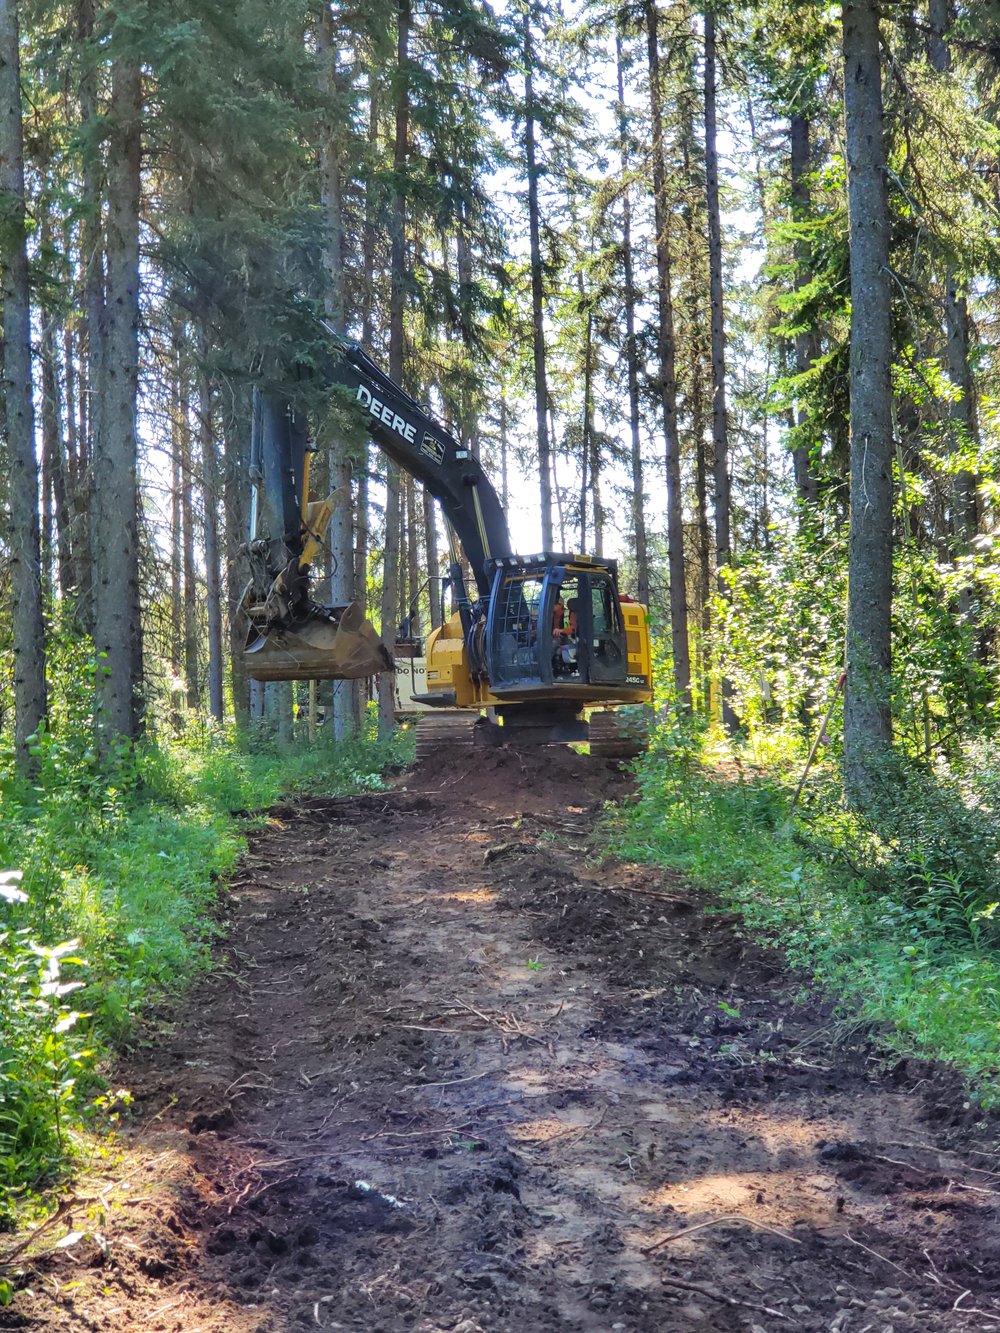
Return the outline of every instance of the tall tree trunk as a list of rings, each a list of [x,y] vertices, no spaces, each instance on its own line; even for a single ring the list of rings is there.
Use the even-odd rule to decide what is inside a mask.
[[[407,591],[405,603],[406,613],[410,623],[410,633],[415,636],[418,632],[420,619],[419,606],[419,594],[421,583],[420,572],[421,568],[419,535],[420,527],[417,522],[416,483],[408,473],[405,478],[406,550],[405,567]]]
[[[226,586],[230,647],[230,675],[235,718],[238,726],[245,727],[250,721],[250,689],[243,653],[243,626],[238,610],[244,583],[239,553],[248,536],[249,518],[247,506],[248,484],[248,423],[251,417],[249,405],[249,392],[245,387],[237,390],[232,410],[224,419],[223,442],[225,471],[224,476],[224,519],[226,562]]]
[[[9,471],[10,526],[7,534],[13,606],[15,736],[16,763],[25,772],[35,767],[27,744],[42,723],[46,710],[45,646],[40,565],[39,500],[32,393],[31,324],[26,235],[26,220],[17,0],[0,0],[0,295],[3,305],[3,375]]]
[[[654,0],[645,0],[653,141],[652,150],[657,266],[659,389],[664,421],[667,500],[667,530],[673,683],[680,707],[690,706],[690,667],[678,421],[669,224],[669,211],[667,207],[657,10]]]
[[[731,542],[729,455],[725,357],[725,321],[723,299],[723,268],[717,139],[716,76],[716,34],[714,13],[710,5],[705,9],[704,26],[705,53],[704,64],[704,116],[710,295],[710,319],[712,382],[712,417],[716,562],[720,597],[729,598],[730,588],[724,573],[732,558]],[[737,728],[738,720],[732,708],[732,684],[724,675],[721,684],[723,724],[731,734]]]
[[[509,437],[508,433],[509,417],[509,410],[506,398],[505,386],[501,385],[500,392],[499,421],[499,429],[501,460],[501,502],[504,513],[509,513]]]
[[[711,540],[709,524],[705,426],[705,380],[702,373],[701,359],[696,353],[694,360],[691,399],[691,430],[695,464],[695,489],[698,543],[697,600],[703,644],[705,648],[710,625],[711,571]]]
[[[811,157],[809,120],[804,115],[792,114],[790,122],[790,165],[792,218],[796,223],[809,219],[812,210],[810,185]],[[797,492],[801,501],[813,506],[818,500],[818,483],[811,460],[809,444],[800,438],[793,451],[793,464]],[[819,357],[819,334],[813,326],[797,332],[794,342],[796,376],[804,375]],[[794,249],[799,286],[807,286],[813,280],[809,265],[809,248],[806,242],[796,240]],[[801,438],[806,429],[807,417],[804,407],[799,406],[796,415],[796,428]]]
[[[187,709],[194,711],[201,707],[201,686],[199,668],[199,594],[195,555],[194,476],[191,424],[188,406],[188,372],[182,352],[178,347],[177,375],[181,389],[178,425],[178,440],[180,459],[180,488],[182,568],[183,572],[183,654]]]
[[[56,566],[54,508],[55,492],[57,488],[56,473],[62,469],[62,439],[58,368],[55,357],[55,339],[51,314],[42,303],[38,313],[40,337],[42,468],[40,547],[42,566],[43,587],[50,595],[54,587]]]
[[[104,368],[106,287],[102,145],[102,115],[98,104],[96,60],[89,60],[87,48],[94,42],[96,0],[76,0],[77,43],[83,54],[79,91],[82,152],[81,267],[82,271],[83,347],[81,359],[79,454],[80,466],[73,493],[74,526],[77,530],[77,562],[79,577],[78,615],[83,626],[96,635],[97,570],[94,561],[96,543],[94,530],[99,511],[94,494],[97,444],[102,433]]]
[[[63,440],[63,424],[69,422],[68,409],[64,415],[64,403],[60,388],[60,357],[56,326],[50,314],[42,311],[40,319],[43,366],[43,394],[46,405],[43,432],[46,438],[46,450],[53,511],[54,542],[58,587],[65,605],[69,606],[75,582],[70,541],[71,525],[67,495],[69,451]]]
[[[343,174],[346,149],[343,138],[347,118],[341,105],[343,92],[330,4],[323,3],[317,29],[320,88],[324,100],[325,112],[320,149],[321,180],[326,229],[325,262],[328,280],[325,291],[325,313],[336,333],[345,339],[347,331],[344,279],[345,258],[343,202]],[[351,477],[352,461],[347,441],[338,438],[329,450],[328,467],[330,492],[333,497],[333,510],[327,537],[330,559],[330,602],[343,605],[355,598],[355,579]],[[356,714],[352,687],[334,683],[330,719],[334,738],[345,739],[356,731]]]
[[[198,381],[199,429],[201,449],[204,549],[206,576],[206,598],[208,641],[208,688],[210,713],[219,723],[224,720],[222,595],[221,584],[219,527],[219,478],[218,455],[213,424],[213,409],[211,385],[207,371],[207,346],[202,338]]]
[[[593,426],[592,396],[592,358],[591,354],[593,327],[592,313],[588,312],[586,320],[584,342],[583,408],[582,415],[580,520],[580,553],[587,553],[587,527],[589,486],[593,485],[594,478],[589,473],[592,453],[591,438]],[[581,299],[583,295],[583,279],[581,271],[579,278]]]
[[[362,349],[370,354],[374,351],[373,314],[375,274],[376,231],[378,212],[377,180],[374,173],[368,173],[365,183],[365,212],[362,249],[365,280],[362,293],[361,334]],[[366,439],[361,448],[355,511],[356,522],[354,556],[355,588],[367,615],[371,609],[368,602],[368,569],[370,518],[370,488],[371,448]],[[372,80],[369,92],[368,148],[373,159],[377,158],[379,143],[379,84]],[[371,689],[369,680],[353,682],[352,701],[358,730],[364,730]]]
[[[533,84],[534,53],[531,28],[532,4],[530,0],[524,6],[522,25],[525,68],[525,149],[528,191],[529,237],[532,302],[532,328],[536,426],[543,551],[551,551],[553,546],[552,507],[552,469],[546,417],[549,405],[544,328],[544,300],[538,188],[539,167],[537,163],[535,98]]]
[[[945,276],[945,318],[946,352],[949,375],[959,394],[952,404],[950,414],[958,445],[969,441],[976,442],[977,430],[971,368],[969,359],[970,323],[965,287],[958,279],[953,269],[949,268]],[[967,551],[979,528],[979,510],[976,477],[965,469],[955,474],[953,494],[954,521],[953,528],[961,550]],[[938,73],[945,74],[951,69],[950,51],[945,36],[951,17],[951,0],[928,0],[928,52],[931,65]],[[968,617],[968,595],[962,612]]]
[[[80,470],[80,448],[77,418],[77,399],[78,383],[74,361],[75,339],[68,322],[64,322],[62,344],[65,396],[66,451],[63,470],[63,516],[59,519],[60,541],[60,587],[67,609],[73,605],[73,597],[79,591],[78,528],[73,502]],[[67,226],[66,251],[71,252],[69,229]]]
[[[183,722],[181,681],[183,670],[183,593],[182,560],[183,534],[181,511],[182,479],[181,454],[181,434],[182,390],[179,359],[177,349],[179,334],[175,333],[170,368],[171,512],[169,644],[171,675],[171,720],[175,730],[180,731]]]
[[[621,248],[623,265],[626,332],[625,350],[629,403],[630,452],[632,481],[632,523],[637,585],[636,595],[639,602],[648,605],[650,595],[646,529],[643,466],[640,430],[640,410],[638,381],[639,357],[636,336],[636,294],[632,240],[632,220],[630,191],[627,181],[631,170],[625,101],[622,39],[620,31],[616,33],[617,111],[620,158],[623,179]]]
[[[404,323],[406,256],[406,212],[405,177],[408,161],[409,117],[409,43],[411,24],[410,0],[397,0],[397,50],[395,98],[394,183],[390,229],[389,376],[400,385],[404,375]],[[391,645],[394,637],[399,599],[398,571],[400,548],[400,473],[395,464],[387,460],[384,558],[381,615],[382,637]],[[392,673],[382,672],[379,681],[379,738],[387,738],[394,730],[395,689]]]
[[[98,725],[100,745],[106,750],[118,736],[133,740],[138,733],[141,642],[139,615],[136,405],[138,370],[139,278],[139,229],[142,91],[140,69],[130,54],[116,53],[112,56],[111,105],[109,115],[107,284],[101,357],[100,424],[94,443],[94,492],[95,646],[105,656],[103,673],[98,680]]]
[[[422,495],[425,541],[429,579],[428,588],[430,629],[438,628],[442,622],[440,573],[436,521],[435,500],[426,487],[421,487]]]
[[[851,284],[850,380],[851,395],[851,500],[847,637],[847,688],[844,729],[846,791],[851,802],[860,805],[871,791],[879,756],[891,745],[892,466],[891,295],[889,276],[889,227],[880,61],[878,9],[873,0],[844,0],[843,41]]]
[[[725,329],[723,299],[723,271],[717,141],[715,16],[711,8],[707,6],[704,21],[705,56],[704,65],[704,112],[709,273],[712,376],[712,414],[714,458],[716,563],[719,571],[731,561],[729,457],[725,359]],[[726,581],[720,577],[720,591],[725,595],[727,591]]]

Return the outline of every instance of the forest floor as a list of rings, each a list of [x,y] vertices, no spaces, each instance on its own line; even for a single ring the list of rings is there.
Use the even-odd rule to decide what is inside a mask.
[[[134,1090],[138,1111],[113,1152],[77,1184],[81,1200],[58,1226],[101,1230],[59,1250],[54,1226],[29,1250],[14,1306],[0,1312],[0,1328],[262,1333],[311,1329],[472,1333],[778,1333],[782,1329],[834,1333],[1000,1329],[1000,1138],[946,1073],[908,1062],[892,1065],[771,954],[746,942],[734,921],[674,876],[605,858],[597,830],[603,801],[628,797],[626,775],[567,750],[521,756],[499,749],[415,767],[388,793],[310,800],[276,810],[252,843],[224,903],[225,931],[215,972],[194,987],[174,1026],[118,1076]]]

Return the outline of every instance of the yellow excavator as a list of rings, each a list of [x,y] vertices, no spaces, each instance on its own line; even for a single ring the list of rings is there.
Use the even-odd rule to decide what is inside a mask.
[[[616,706],[647,703],[652,699],[651,660],[646,608],[619,592],[616,560],[573,554],[515,555],[501,502],[477,458],[355,346],[334,341],[322,381],[353,400],[373,441],[398,465],[420,480],[440,505],[449,533],[451,614],[426,640],[426,689],[412,696],[425,710],[418,723],[418,755],[444,741],[499,741],[522,745],[591,741],[591,754],[624,758],[645,748],[641,734],[617,723]],[[310,450],[307,424],[288,391],[256,388],[251,445],[251,530],[247,550],[251,576],[241,604],[248,628],[244,658],[253,680],[359,679],[395,669],[394,657],[355,602],[327,607],[310,596],[310,567],[322,546],[334,500],[309,501]],[[467,588],[458,548],[464,553],[476,585],[473,597]]]

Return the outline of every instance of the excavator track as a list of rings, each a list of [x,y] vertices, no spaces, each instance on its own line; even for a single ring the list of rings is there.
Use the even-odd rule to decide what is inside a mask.
[[[472,746],[474,741],[474,730],[480,715],[472,710],[448,710],[429,712],[420,716],[416,726],[416,757],[418,761],[428,758],[440,749],[456,746]]]
[[[624,717],[618,709],[607,709],[593,712],[589,720],[590,753],[593,758],[620,760],[632,760],[648,750],[650,717],[633,713]]]

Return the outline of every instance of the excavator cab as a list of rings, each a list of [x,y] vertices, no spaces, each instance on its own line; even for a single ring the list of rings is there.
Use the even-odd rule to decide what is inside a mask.
[[[617,584],[616,563],[573,556],[541,556],[530,558],[510,557],[495,561],[486,630],[488,674],[492,693],[500,697],[528,697],[538,690],[561,685],[582,699],[594,688],[627,684],[626,634]]]

